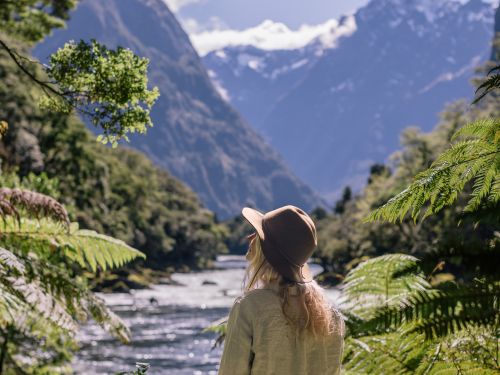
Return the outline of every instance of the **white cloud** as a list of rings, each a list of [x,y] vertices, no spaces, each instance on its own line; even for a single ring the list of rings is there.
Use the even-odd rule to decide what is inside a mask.
[[[187,5],[192,3],[196,3],[200,1],[201,0],[163,0],[167,5],[171,11],[175,13],[176,12],[183,7]]]
[[[329,20],[324,23],[316,25],[303,25],[296,30],[291,30],[283,23],[266,20],[254,27],[243,30],[224,29],[220,28],[213,30],[190,34],[190,39],[198,53],[203,56],[212,51],[220,49],[228,46],[247,45],[251,45],[265,50],[288,49],[294,49],[303,47],[314,39],[318,38],[327,47],[334,47],[337,40],[342,36],[349,35],[356,30],[355,18],[349,15],[341,25],[337,20],[333,19]]]

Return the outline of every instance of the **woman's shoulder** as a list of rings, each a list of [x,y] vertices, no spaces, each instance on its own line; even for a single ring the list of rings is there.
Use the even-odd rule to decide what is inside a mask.
[[[268,302],[275,301],[279,301],[279,297],[273,289],[263,288],[257,288],[259,289],[254,289],[250,291],[246,292],[235,300],[235,304],[239,304],[243,308],[257,308],[267,301]]]

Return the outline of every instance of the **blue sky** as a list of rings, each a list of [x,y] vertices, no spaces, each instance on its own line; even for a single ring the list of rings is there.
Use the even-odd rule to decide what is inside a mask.
[[[183,20],[194,19],[199,25],[202,30],[218,24],[219,27],[242,30],[256,25],[267,19],[281,22],[293,30],[304,24],[315,25],[354,11],[360,6],[368,2],[365,0],[165,0],[176,12],[177,16]]]

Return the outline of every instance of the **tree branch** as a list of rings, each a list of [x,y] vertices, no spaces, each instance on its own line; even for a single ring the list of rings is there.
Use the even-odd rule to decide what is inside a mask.
[[[19,55],[8,46],[4,41],[0,39],[0,44],[7,52],[12,59],[16,64],[22,71],[24,73],[31,79],[36,83],[43,88],[48,90],[54,94],[59,96],[66,100],[66,99],[62,93],[55,89],[47,83],[38,79],[38,78],[23,66],[20,62],[18,58]]]

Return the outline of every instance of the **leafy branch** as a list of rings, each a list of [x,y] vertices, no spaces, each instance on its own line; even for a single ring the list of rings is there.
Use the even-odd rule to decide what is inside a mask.
[[[40,98],[40,106],[46,109],[66,113],[74,111],[90,119],[93,124],[103,130],[103,134],[97,138],[104,143],[111,143],[114,147],[120,139],[128,140],[128,133],[145,133],[148,127],[152,126],[150,111],[159,95],[158,87],[148,90],[147,71],[149,60],[138,56],[128,49],[119,47],[115,50],[111,50],[94,40],[67,43],[50,57],[50,66],[42,65],[45,72],[52,80],[43,81],[20,61],[25,59],[31,64],[37,63],[16,52],[4,41],[0,39],[0,47],[4,49],[22,72],[41,88],[45,95]]]
[[[483,205],[496,205],[500,199],[500,119],[488,119],[477,121],[467,125],[458,130],[452,138],[453,143],[450,148],[439,156],[428,169],[416,175],[413,182],[404,190],[392,198],[382,206],[371,212],[365,221],[385,220],[391,222],[402,221],[410,210],[412,219],[417,220],[426,203],[427,208],[421,220],[438,212],[444,207],[452,204],[469,181],[474,180],[473,189],[464,212],[470,212],[475,211]]]

